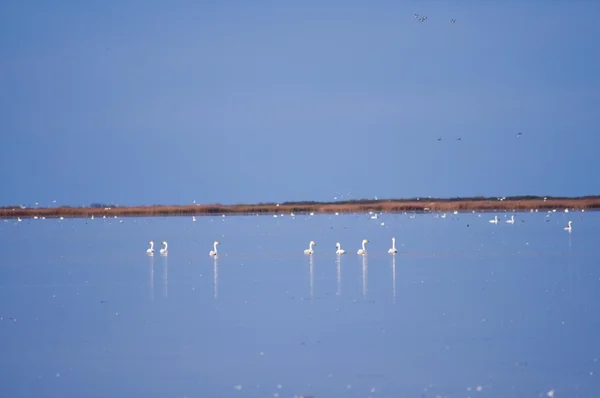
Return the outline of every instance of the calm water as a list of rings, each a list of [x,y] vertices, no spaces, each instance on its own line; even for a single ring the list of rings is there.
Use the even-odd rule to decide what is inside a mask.
[[[597,397],[600,392],[600,213],[556,213],[548,218],[545,213],[518,213],[514,225],[506,224],[503,212],[498,226],[487,222],[493,215],[459,214],[437,219],[432,215],[383,215],[375,221],[364,215],[198,217],[195,223],[189,217],[112,220],[32,220],[0,222],[0,239],[3,251],[0,261],[0,386],[5,397],[290,397],[304,395],[321,397],[540,397],[554,391],[554,397]],[[207,256],[214,240],[220,240],[218,261]],[[367,257],[355,254],[363,238],[369,239]],[[158,255],[161,240],[169,241],[169,257]],[[302,255],[310,240],[316,240],[315,256]],[[397,239],[398,255],[386,254],[394,235]],[[337,240],[347,252],[339,261],[334,253]],[[155,240],[155,257],[146,256],[147,241]],[[573,220],[573,233],[562,230],[568,219]]]

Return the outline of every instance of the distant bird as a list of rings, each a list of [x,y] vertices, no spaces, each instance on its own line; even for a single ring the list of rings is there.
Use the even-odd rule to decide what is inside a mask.
[[[337,243],[336,244],[336,254],[345,254],[345,250],[341,248],[341,246],[339,242]]]
[[[419,18],[419,14],[415,13],[414,16],[415,19],[418,19]]]
[[[516,138],[519,138],[522,134],[523,133],[519,132],[516,134]]]
[[[571,232],[572,230],[572,221],[568,221],[568,225],[563,229],[566,231]]]
[[[451,23],[453,23],[453,25],[456,21],[456,19],[451,19]]]
[[[314,254],[313,246],[317,245],[316,244],[315,242],[311,240],[309,244],[309,248],[304,250],[304,254],[310,255]]]
[[[147,250],[146,252],[150,255],[152,255],[154,252],[154,247],[153,249],[154,243],[153,241],[149,241],[150,246]]]
[[[393,237],[392,240],[392,249],[391,247],[388,251],[389,254],[393,254],[397,253],[397,250],[395,244],[395,237]]]
[[[219,243],[221,242],[215,241],[213,245],[213,251],[212,249],[209,253],[209,256],[214,257],[212,256],[217,256],[218,252],[217,251],[217,245],[221,244]]]
[[[160,249],[160,254],[163,255],[167,255],[168,253],[168,245],[166,241],[163,241],[162,243],[164,246],[165,247]]]
[[[495,216],[495,218],[491,220],[489,220],[489,222],[494,224],[498,224],[498,216]]]
[[[358,256],[359,255],[363,255],[367,254],[367,251],[365,247],[365,244],[369,242],[367,239],[363,239],[362,244],[362,248],[357,251]]]
[[[505,223],[514,224],[515,220],[514,219],[514,215],[513,216],[512,214],[511,219],[505,221],[507,222]]]
[[[437,141],[441,141],[443,139],[441,137],[437,139]]]
[[[460,137],[456,140],[461,141],[463,139]]]

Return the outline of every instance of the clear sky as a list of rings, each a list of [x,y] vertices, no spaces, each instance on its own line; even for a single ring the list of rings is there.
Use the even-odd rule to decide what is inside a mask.
[[[0,205],[26,203],[84,205],[97,201],[124,204],[246,203],[294,200],[331,200],[340,194],[347,198],[540,194],[574,196],[600,193],[600,174],[596,171],[600,124],[600,1],[316,1],[101,1],[5,1],[0,2],[0,180]],[[416,13],[429,17],[423,24],[412,16]]]

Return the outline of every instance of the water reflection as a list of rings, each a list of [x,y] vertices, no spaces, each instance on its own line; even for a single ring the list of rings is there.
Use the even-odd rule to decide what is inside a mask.
[[[168,297],[168,256],[164,256],[163,259],[163,291],[164,297]]]
[[[568,239],[568,267],[567,265],[568,273],[568,292],[570,295],[573,291],[573,276],[574,270],[572,258],[572,236],[569,230]]]
[[[337,290],[336,292],[337,296],[341,296],[341,255],[338,254],[336,259],[337,277]]]
[[[392,254],[392,270],[393,298],[393,304],[395,304],[396,300],[396,255],[394,254]]]
[[[218,295],[218,256],[214,256],[213,275],[213,288],[214,298],[216,299]]]
[[[310,291],[310,296],[311,302],[313,301],[314,293],[314,262],[313,255],[309,255],[309,271]]]
[[[367,259],[367,255],[363,255],[362,258],[362,288],[363,300],[366,296],[367,292],[367,284],[368,272]]]
[[[153,256],[149,256],[149,266],[148,270],[149,284],[149,292],[150,300],[154,302],[154,258]]]

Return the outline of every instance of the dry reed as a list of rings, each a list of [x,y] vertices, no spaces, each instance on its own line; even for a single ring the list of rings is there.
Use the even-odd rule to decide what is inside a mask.
[[[521,211],[559,209],[600,209],[600,197],[560,198],[519,197],[501,200],[485,198],[420,199],[374,200],[361,200],[329,203],[315,202],[291,202],[278,205],[273,203],[226,205],[217,204],[209,205],[163,205],[103,208],[93,207],[22,208],[18,206],[0,208],[0,218],[30,218],[34,216],[52,218],[64,217],[71,218],[113,216],[128,217],[205,215],[235,214],[240,215],[256,214],[323,213],[362,213],[371,211],[388,213],[409,212],[419,212],[486,211],[507,211],[516,212]]]

